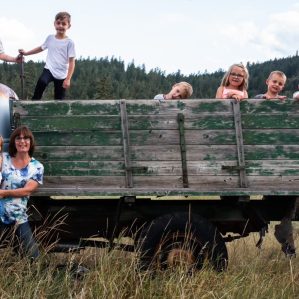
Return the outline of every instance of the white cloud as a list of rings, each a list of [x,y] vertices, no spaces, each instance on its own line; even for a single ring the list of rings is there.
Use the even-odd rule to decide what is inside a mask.
[[[223,52],[230,56],[234,56],[236,61],[240,60],[254,62],[256,62],[256,57],[259,57],[260,61],[292,55],[298,50],[299,30],[299,5],[287,11],[270,15],[263,20],[263,22],[251,22],[249,21],[237,23],[225,23],[220,30],[219,28],[217,39],[214,40],[214,46],[221,48]]]
[[[282,56],[290,55],[295,54],[295,52],[298,48],[299,30],[298,32],[299,22],[299,6],[291,10],[277,14],[269,15],[269,20],[267,25],[259,30],[254,41],[253,41],[260,49],[273,56],[277,55]]]
[[[0,19],[0,26],[1,38],[5,40],[5,43],[13,43],[23,41],[34,38],[34,33],[30,30],[23,24],[17,20],[15,19],[11,19],[3,17],[1,18]]]
[[[286,0],[282,5],[275,1],[270,4],[254,0],[236,5],[230,1],[217,1],[216,9],[214,4],[210,1],[203,2],[192,0],[164,0],[140,1],[130,0],[123,3],[117,0],[105,1],[92,1],[92,11],[78,2],[71,2],[66,5],[73,17],[72,25],[69,35],[75,42],[78,57],[99,57],[112,56],[119,57],[127,63],[134,59],[136,64],[145,64],[147,70],[157,67],[168,72],[173,72],[179,69],[186,74],[199,71],[203,72],[206,68],[210,72],[226,67],[235,62],[260,62],[270,59],[289,56],[296,53],[299,36],[299,0]],[[30,0],[23,11],[15,11],[15,5],[3,3],[0,20],[0,37],[8,54],[13,54],[21,47],[29,50],[41,44],[48,34],[55,33],[53,26],[53,17],[57,9],[61,9],[61,2],[54,0],[46,14],[42,2]],[[44,60],[47,51],[40,54],[31,56],[26,59]],[[25,8],[35,7],[35,19]]]
[[[18,54],[18,49],[23,48],[29,50],[33,48],[38,46],[41,42],[36,35],[35,32],[28,28],[22,23],[14,18],[0,17],[0,25],[1,39],[6,53],[13,56]],[[35,57],[31,55],[30,59],[39,60],[44,60],[44,54]]]

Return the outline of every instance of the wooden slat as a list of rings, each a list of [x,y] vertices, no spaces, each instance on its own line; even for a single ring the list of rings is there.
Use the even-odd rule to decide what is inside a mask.
[[[32,101],[16,101],[14,107],[14,111],[24,116],[61,116],[84,115],[119,115],[119,101],[115,100],[107,100],[103,101],[87,100],[79,101],[81,100],[71,101],[64,100],[59,102],[55,101],[39,101],[37,106],[37,103]]]
[[[127,189],[128,188],[132,188],[133,186],[132,168],[131,159],[130,144],[129,129],[127,113],[125,100],[120,101],[121,120],[122,136],[123,148],[124,162],[125,174],[126,180],[125,180]]]
[[[247,181],[245,169],[244,143],[243,140],[241,117],[240,108],[240,102],[236,101],[232,102],[234,118],[235,129],[236,137],[237,155],[238,169],[240,181],[240,187],[245,188],[243,187],[247,187]]]
[[[294,101],[293,99],[287,99],[286,101],[274,100],[268,101],[270,100],[250,99],[249,100],[243,101],[241,102],[240,109],[242,114],[260,115],[262,114],[266,115],[270,114],[275,115],[277,112],[277,114],[281,114],[283,113],[287,115],[291,112],[291,113],[298,114],[299,112],[299,108],[298,101]]]
[[[105,176],[124,175],[125,171],[124,162],[116,161],[50,161],[44,164],[47,175],[78,176],[90,175]],[[257,175],[272,176],[281,175],[285,176],[289,175],[294,176],[299,175],[299,160],[261,160],[263,161],[254,160],[246,162],[246,175]],[[135,176],[154,176],[173,175],[177,176],[182,174],[181,161],[132,161],[132,171]],[[208,175],[222,176],[223,175],[238,175],[237,165],[237,161],[190,161],[188,164],[188,174],[201,176]]]
[[[37,116],[23,117],[21,123],[37,130],[57,131],[82,130],[111,129],[120,130],[121,127],[119,115],[105,115],[100,118],[97,116],[87,116],[74,116],[70,117],[66,116],[47,116],[39,117]],[[246,115],[242,116],[242,126],[246,129],[290,129],[299,127],[299,115],[285,115]],[[154,129],[177,130],[178,126],[176,120],[176,116],[160,115],[162,116],[149,116],[145,119],[144,116],[130,116],[129,121],[131,130],[147,130]],[[233,119],[231,115],[208,116],[200,115],[199,116],[186,118],[185,125],[185,129],[233,129]]]
[[[251,115],[242,115],[242,125],[244,129],[262,129],[260,128],[267,129],[286,129],[299,128],[299,113],[298,115],[294,114],[281,114],[271,115],[273,114],[267,115],[255,115],[249,114]]]
[[[119,115],[105,115],[100,117],[96,115],[89,116],[85,115],[74,116],[26,116],[22,117],[22,124],[34,129],[36,131],[51,131],[67,132],[75,130],[79,131],[82,130],[103,130],[108,129],[121,130],[121,123]],[[128,122],[131,130],[178,130],[178,126],[176,118],[176,115],[161,115],[144,117],[143,115],[137,116],[133,115],[128,118]],[[208,130],[217,129],[233,129],[233,119],[231,115],[207,116],[201,115],[187,118],[185,124],[185,129],[210,129]]]
[[[49,160],[55,161],[90,160],[95,161],[99,160],[104,161],[123,161],[123,151],[122,146],[37,146],[34,156],[37,159],[46,162]],[[245,145],[244,148],[246,160],[285,160],[289,159],[294,160],[299,160],[299,147],[296,145]],[[179,145],[140,145],[131,147],[131,159],[134,161],[180,161]],[[188,161],[200,161],[198,160],[213,161],[217,160],[224,161],[236,161],[236,149],[235,145],[188,145],[187,154]]]
[[[44,185],[39,188],[55,188],[56,185],[65,188],[92,188],[96,187],[105,189],[106,188],[125,188],[123,176],[80,176],[82,177],[71,176],[63,177],[59,176],[47,176],[44,181]],[[235,191],[239,190],[238,182],[238,176],[207,176],[203,177],[190,175],[189,180],[190,188],[197,189],[213,190],[226,189],[224,188],[236,189]],[[270,177],[258,176],[248,176],[249,188],[256,188],[256,190],[262,190],[268,187],[272,190],[276,190],[289,188],[293,190],[298,189],[298,176],[274,176]],[[182,188],[182,176],[152,176],[150,177],[138,176],[134,178],[134,184],[136,188],[145,188],[154,190],[156,187],[163,188],[166,186],[169,188]]]
[[[159,114],[161,115],[165,114],[170,115],[170,114],[175,115],[179,113],[183,113],[187,115],[194,115],[205,114],[214,115],[218,113],[222,114],[226,112],[231,114],[231,108],[230,101],[220,101],[212,99],[206,99],[204,100],[189,100],[169,101],[161,102],[154,100],[127,100],[127,110],[129,115],[155,115]]]
[[[105,146],[116,145],[114,146],[122,145],[122,136],[121,131],[96,131],[92,132],[88,131],[58,132],[47,132],[35,131],[33,130],[34,135],[38,145],[49,146],[65,146],[94,145]],[[151,130],[142,131],[130,130],[130,137],[131,145],[151,145],[155,144],[160,145],[172,145],[179,144],[179,133],[175,130]],[[234,137],[235,134],[233,130],[202,130],[198,131],[194,130],[188,130],[186,133],[186,144],[201,144],[205,145],[212,144],[235,144]],[[254,132],[248,134],[248,138],[253,138],[257,139],[260,137]]]
[[[19,101],[14,103],[14,111],[27,116],[40,115],[70,115],[119,115],[119,100],[65,100],[58,103],[54,101],[40,101],[38,106],[36,102],[28,101]],[[231,114],[231,109],[230,100],[200,99],[201,100],[193,100],[170,101],[166,101],[162,103],[152,100],[127,100],[128,112],[129,115],[137,115],[176,114],[182,112],[189,115],[210,114],[210,115],[227,113]],[[295,114],[299,114],[299,107],[298,102],[289,99],[283,102],[277,100],[267,101],[256,99],[250,99],[241,103],[240,108],[242,114],[261,114],[288,113],[291,111]]]
[[[65,188],[58,186],[52,188],[40,188],[35,192],[33,196],[83,196],[95,196],[99,197],[104,196],[116,196],[120,197],[125,196],[150,196],[148,197],[156,196],[160,198],[158,200],[169,199],[169,196],[179,197],[183,196],[187,199],[194,196],[211,196],[215,195],[230,196],[245,196],[250,195],[256,196],[267,195],[298,196],[298,188],[292,189],[288,187],[278,189],[260,188],[225,188],[227,189],[219,188],[211,189],[210,185],[208,189],[180,188],[172,188],[170,185],[169,188],[118,188],[101,188],[97,187],[91,188],[90,187],[84,188],[77,187]]]
[[[244,129],[243,132],[244,144],[251,145],[255,144],[258,145],[264,145],[268,144],[275,145],[287,145],[298,144],[299,142],[299,129],[268,129],[252,130]]]
[[[188,175],[187,158],[186,153],[187,149],[186,148],[185,131],[184,122],[185,119],[183,114],[181,113],[180,112],[177,116],[178,127],[179,131],[180,145],[181,161],[182,169],[182,178],[183,186],[184,188],[188,188],[189,185],[188,180]]]
[[[91,131],[98,130],[121,130],[121,126],[120,117],[117,115],[105,115],[100,117],[94,115],[90,116],[80,115],[78,116],[31,116],[22,118],[22,124],[34,129],[36,131],[41,131],[52,132],[54,131],[71,132],[74,130],[80,131],[85,130]]]

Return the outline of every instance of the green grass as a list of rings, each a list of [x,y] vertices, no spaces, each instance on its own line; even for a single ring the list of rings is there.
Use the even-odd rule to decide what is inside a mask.
[[[39,298],[115,298],[119,299],[126,298],[212,298],[246,298],[250,299],[275,298],[299,298],[299,257],[290,260],[281,253],[280,246],[273,237],[273,228],[270,228],[261,250],[254,247],[259,235],[253,234],[246,238],[238,240],[228,244],[229,258],[228,271],[218,274],[208,267],[191,275],[187,275],[183,268],[158,272],[154,275],[148,272],[140,272],[136,270],[137,260],[137,254],[114,250],[88,248],[78,253],[62,254],[47,254],[36,262],[31,263],[26,259],[22,259],[13,255],[10,249],[2,249],[0,255],[0,298]],[[75,277],[72,271],[72,265],[77,263],[85,266],[91,270],[80,279]],[[67,266],[57,271],[58,264],[64,264]],[[298,247],[298,236],[296,242]]]

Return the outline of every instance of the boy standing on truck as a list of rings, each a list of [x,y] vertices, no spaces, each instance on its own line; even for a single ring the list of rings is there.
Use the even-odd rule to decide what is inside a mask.
[[[45,67],[36,85],[32,100],[40,100],[46,87],[50,82],[54,81],[54,99],[59,99],[61,100],[65,98],[65,91],[70,87],[70,83],[75,67],[75,46],[73,41],[66,35],[66,31],[71,27],[71,15],[67,12],[59,12],[55,17],[54,25],[56,32],[55,36],[50,34],[42,45],[29,51],[26,51],[20,48],[19,53],[25,56],[40,53],[46,49],[48,50]]]
[[[188,83],[183,81],[173,85],[171,90],[166,94],[159,94],[154,97],[155,100],[164,101],[164,100],[179,99],[185,99],[189,98],[192,94],[193,93],[193,89],[191,85],[191,84]]]

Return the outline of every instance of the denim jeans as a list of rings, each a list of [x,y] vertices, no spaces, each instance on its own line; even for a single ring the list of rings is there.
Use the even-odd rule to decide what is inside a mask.
[[[0,244],[3,245],[13,246],[14,251],[19,254],[27,256],[33,259],[35,259],[39,256],[39,252],[38,247],[35,241],[33,236],[32,231],[28,222],[17,225],[13,224],[11,225],[7,225],[0,222]]]
[[[63,85],[63,83],[64,79],[55,79],[49,70],[44,68],[42,73],[38,80],[35,89],[33,97],[32,95],[32,100],[40,100],[46,87],[47,87],[49,83],[53,81],[54,83],[54,99],[60,99],[60,100],[64,99],[65,95],[65,90],[62,85]]]

